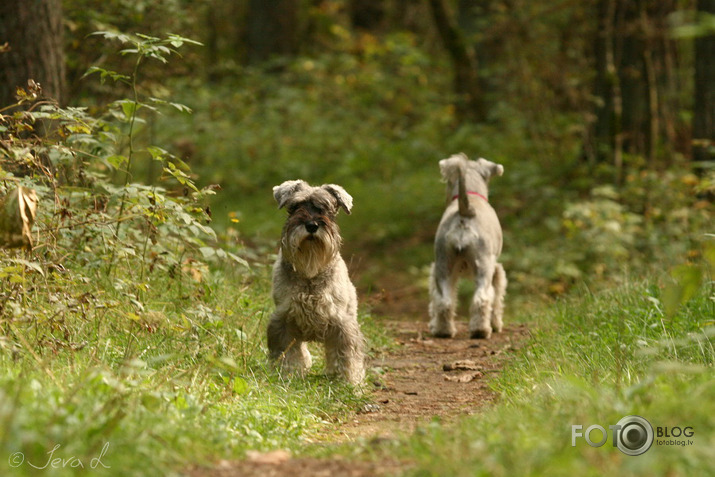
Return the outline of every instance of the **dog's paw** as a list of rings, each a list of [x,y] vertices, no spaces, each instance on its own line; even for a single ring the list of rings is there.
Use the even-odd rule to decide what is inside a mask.
[[[454,338],[454,337],[456,333],[447,331],[436,331],[438,332],[433,332],[431,333],[433,337],[438,338],[445,339],[449,339]]]
[[[485,329],[481,329],[479,330],[474,330],[470,332],[470,338],[473,339],[488,339],[491,337],[492,331],[491,329],[483,330]]]
[[[429,327],[431,335],[436,338],[440,338],[449,339],[453,338],[456,334],[456,328],[453,326],[437,326],[431,323]]]

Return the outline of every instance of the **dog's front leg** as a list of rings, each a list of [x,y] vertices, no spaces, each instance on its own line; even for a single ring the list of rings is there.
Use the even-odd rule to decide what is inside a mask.
[[[330,327],[327,331],[325,341],[326,363],[326,372],[330,375],[341,375],[352,384],[358,384],[364,379],[365,373],[364,353],[365,341],[357,323],[354,319],[348,319]]]
[[[299,339],[299,335],[292,328],[281,315],[276,312],[271,318],[268,326],[267,333],[269,353],[270,359],[277,365],[279,369],[292,373],[297,373],[304,376],[313,363],[305,342]]]

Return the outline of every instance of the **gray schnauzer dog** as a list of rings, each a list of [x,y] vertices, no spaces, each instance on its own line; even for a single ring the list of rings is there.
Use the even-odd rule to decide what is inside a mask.
[[[326,358],[326,370],[328,374],[339,374],[350,383],[357,384],[363,380],[365,372],[364,357],[365,342],[357,321],[357,299],[356,290],[349,277],[347,267],[339,252],[342,241],[335,218],[341,207],[349,215],[352,207],[352,198],[342,187],[331,184],[314,187],[301,180],[291,180],[273,188],[273,194],[280,208],[286,208],[289,214],[283,229],[278,257],[273,269],[273,298],[276,308],[269,322],[267,333],[270,358],[279,364],[283,370],[304,375],[313,363],[306,343],[311,341],[324,342]]]
[[[460,276],[467,275],[473,277],[476,286],[470,309],[469,333],[471,338],[489,338],[493,331],[498,332],[502,331],[502,320],[507,281],[503,266],[497,261],[502,249],[502,230],[496,213],[488,201],[488,182],[492,176],[503,174],[503,166],[481,158],[473,162],[461,153],[439,161],[442,178],[446,182],[447,206],[437,230],[435,241],[435,261],[431,267],[430,286],[431,300],[429,310],[431,319],[429,326],[431,333],[438,337],[452,338],[456,333],[454,319],[457,302],[457,286]]]

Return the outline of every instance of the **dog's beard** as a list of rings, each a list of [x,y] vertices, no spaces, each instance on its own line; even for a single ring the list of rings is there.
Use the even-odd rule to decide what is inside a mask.
[[[333,231],[325,227],[321,227],[315,234],[308,233],[302,225],[289,230],[282,240],[282,252],[284,260],[288,261],[296,272],[308,278],[313,278],[328,266],[339,250],[340,242]]]

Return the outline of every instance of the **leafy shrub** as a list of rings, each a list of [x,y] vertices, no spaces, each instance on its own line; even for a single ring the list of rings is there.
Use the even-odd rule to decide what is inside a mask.
[[[625,206],[618,202],[618,194],[612,186],[602,186],[592,189],[591,200],[576,202],[567,205],[563,213],[563,225],[567,234],[567,238],[579,244],[578,248],[573,251],[571,259],[576,266],[568,270],[565,266],[563,272],[569,272],[575,278],[581,278],[581,271],[599,270],[603,274],[603,267],[607,266],[611,267],[630,254],[642,225],[642,217],[627,210]]]
[[[134,71],[127,75],[97,67],[90,68],[88,74],[100,74],[101,78],[129,84],[134,91],[134,99],[117,99],[97,114],[91,116],[85,108],[61,108],[49,101],[40,100],[41,91],[19,90],[19,111],[1,117],[2,166],[0,190],[6,194],[17,185],[36,190],[39,201],[37,221],[38,238],[33,255],[56,267],[71,265],[94,277],[107,276],[118,266],[128,267],[138,281],[154,270],[181,274],[183,263],[193,257],[201,259],[208,257],[228,258],[227,254],[210,246],[216,237],[209,225],[210,211],[206,206],[207,196],[215,193],[211,186],[199,190],[187,165],[164,149],[156,146],[139,146],[137,136],[146,114],[156,114],[161,107],[171,107],[187,113],[187,107],[155,98],[142,98],[137,84],[141,63],[150,59],[162,61],[189,40],[174,36],[163,39],[153,37],[103,33],[104,38],[119,41],[125,48],[121,54],[136,56]],[[158,165],[161,174],[153,185],[134,182],[139,161]]]

